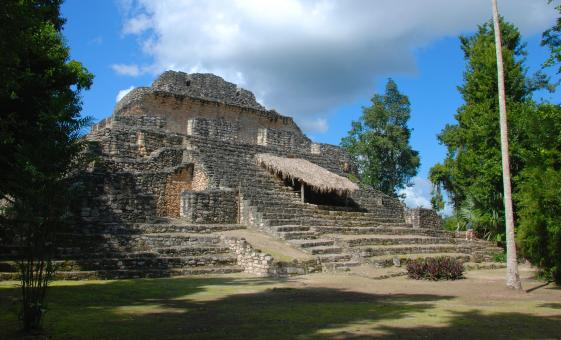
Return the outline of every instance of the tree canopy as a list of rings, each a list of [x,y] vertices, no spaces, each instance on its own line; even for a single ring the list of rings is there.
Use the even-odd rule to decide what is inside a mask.
[[[455,209],[459,210],[467,202],[477,211],[473,212],[481,218],[480,227],[484,233],[501,234],[503,229],[503,199],[498,105],[497,70],[492,21],[479,26],[475,35],[459,37],[466,61],[466,68],[464,74],[464,83],[458,87],[464,102],[455,115],[457,123],[446,126],[438,136],[439,141],[447,147],[447,155],[443,162],[432,167],[430,171],[431,181],[438,186],[437,194],[441,188],[446,191]],[[510,23],[502,21],[503,53],[505,74],[506,98],[508,110],[511,159],[511,170],[515,179],[524,163],[521,150],[526,138],[521,122],[532,109],[531,93],[536,89],[537,82],[527,76],[524,64],[526,54],[518,29]]]
[[[22,277],[22,318],[25,330],[39,326],[43,309],[42,303],[49,278],[49,262],[54,245],[53,239],[55,232],[61,225],[71,201],[68,196],[70,186],[66,182],[69,174],[76,164],[82,146],[79,142],[82,128],[90,121],[80,116],[81,107],[80,92],[91,85],[93,77],[80,63],[69,58],[69,50],[61,33],[64,22],[60,15],[61,0],[4,0],[0,5],[0,101],[0,195],[1,203],[0,222],[5,233],[0,237],[12,239],[20,248],[20,262]]]
[[[561,190],[561,124],[561,106],[547,103],[536,103],[532,98],[533,91],[548,86],[547,80],[541,73],[529,78],[524,64],[526,53],[517,28],[509,23],[502,21],[503,50],[511,164],[513,183],[515,220],[518,227],[517,239],[523,255],[540,268],[545,275],[561,283],[561,225],[558,221],[561,203],[558,194]],[[430,179],[436,186],[433,195],[433,206],[442,208],[442,190],[446,191],[455,211],[456,219],[471,222],[480,233],[487,236],[496,236],[500,244],[504,239],[504,211],[501,161],[495,48],[493,42],[493,25],[489,22],[480,26],[473,36],[459,38],[466,61],[463,84],[458,88],[465,102],[455,114],[456,123],[445,127],[438,137],[448,150],[445,160],[430,169]]]
[[[561,64],[561,5],[557,5],[555,9],[560,15],[557,19],[555,25],[543,33],[541,45],[549,48],[550,54],[544,64],[545,67],[552,67],[557,64]],[[559,66],[556,73],[561,73],[561,66]],[[548,0],[549,3],[552,3],[552,0]]]
[[[347,137],[343,138],[341,143],[343,147],[347,149],[357,164],[362,183],[369,185],[389,195],[396,196],[398,190],[406,186],[411,178],[415,176],[420,165],[420,160],[418,152],[412,149],[409,143],[411,132],[407,125],[411,111],[408,97],[400,93],[396,83],[390,78],[386,85],[384,95],[376,94],[371,98],[372,105],[363,109],[363,113],[359,121],[354,121]]]

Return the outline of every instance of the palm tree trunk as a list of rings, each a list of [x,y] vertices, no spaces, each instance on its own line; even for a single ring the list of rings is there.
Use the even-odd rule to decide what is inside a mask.
[[[501,36],[497,0],[492,0],[496,51],[497,60],[500,121],[502,164],[503,176],[504,198],[505,211],[506,233],[507,263],[507,270],[506,283],[507,287],[513,288],[518,290],[522,289],[518,268],[515,239],[513,213],[509,156],[508,130],[504,78],[504,68],[503,64]]]

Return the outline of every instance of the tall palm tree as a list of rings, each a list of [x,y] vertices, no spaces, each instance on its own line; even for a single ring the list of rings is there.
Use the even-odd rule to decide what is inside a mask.
[[[498,83],[500,118],[502,164],[503,176],[504,198],[505,209],[507,261],[507,269],[506,286],[518,290],[522,290],[518,269],[515,240],[512,199],[509,153],[508,132],[506,102],[504,79],[504,72],[501,37],[497,0],[492,0],[497,63],[498,77]]]

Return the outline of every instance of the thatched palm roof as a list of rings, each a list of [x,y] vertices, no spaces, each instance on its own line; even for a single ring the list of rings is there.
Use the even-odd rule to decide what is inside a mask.
[[[333,173],[322,167],[303,159],[295,158],[284,158],[265,153],[256,155],[257,163],[270,171],[279,175],[286,179],[290,179],[302,181],[315,190],[321,192],[327,192],[348,193],[353,192],[359,189],[358,185],[346,178]]]

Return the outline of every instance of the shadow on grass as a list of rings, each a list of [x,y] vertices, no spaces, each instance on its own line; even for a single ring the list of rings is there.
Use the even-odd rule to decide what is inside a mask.
[[[527,289],[526,288],[526,293],[530,293],[534,291],[542,288],[555,289],[557,288],[553,283],[552,281],[547,281],[549,282],[542,283],[534,287]]]
[[[543,303],[545,304],[541,304],[540,307],[547,308],[556,309],[560,309],[561,311],[561,303]]]
[[[257,338],[265,339],[278,338],[286,339],[312,336],[321,330],[342,327],[354,322],[369,322],[387,319],[400,319],[414,313],[430,309],[435,301],[452,298],[445,296],[414,294],[410,295],[381,295],[360,293],[328,288],[279,288],[280,281],[256,278],[180,278],[176,279],[148,279],[62,285],[51,286],[48,297],[48,313],[44,322],[45,335],[58,339],[83,338],[89,339],[124,338],[144,339],[205,338],[234,338],[238,339]],[[3,304],[17,296],[17,289],[13,288],[0,289],[0,338],[18,337],[16,319],[7,317]]]
[[[338,289],[301,287],[287,288],[280,281],[260,278],[188,278],[127,280],[90,283],[85,282],[54,285],[49,292],[49,311],[45,320],[45,335],[58,339],[203,339],[283,339],[324,337],[335,338],[359,338],[375,333],[382,336],[402,338],[512,338],[559,337],[561,326],[561,316],[540,316],[529,313],[483,313],[479,311],[445,311],[434,327],[427,326],[426,320],[419,324],[415,318],[435,312],[437,302],[444,300],[451,300],[452,296],[421,294],[399,294],[383,295],[352,292]],[[18,338],[16,319],[7,315],[5,307],[19,292],[14,288],[0,288],[0,338]],[[366,333],[361,336],[346,330],[357,326]],[[558,308],[558,303],[543,307]],[[383,324],[392,321],[391,327]]]
[[[475,310],[463,312],[450,312],[450,318],[445,327],[430,327],[424,326],[411,328],[387,327],[381,327],[377,329],[383,332],[383,336],[393,338],[420,338],[453,339],[559,339],[561,336],[561,315],[553,316],[543,316],[524,313],[496,313],[490,314]],[[358,338],[354,335],[341,333],[337,337],[354,338]]]

